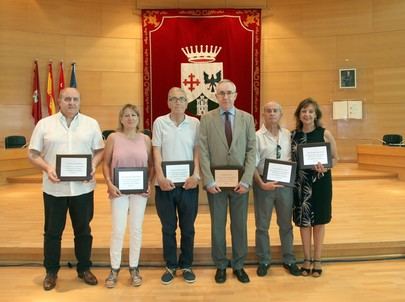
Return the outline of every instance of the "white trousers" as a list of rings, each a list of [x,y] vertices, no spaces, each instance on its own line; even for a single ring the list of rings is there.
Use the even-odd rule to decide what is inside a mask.
[[[139,260],[142,240],[142,228],[147,198],[140,195],[123,195],[111,200],[112,222],[112,229],[110,247],[110,254],[111,268],[116,269],[120,269],[123,244],[127,222],[127,217],[129,217],[129,267],[138,267]]]

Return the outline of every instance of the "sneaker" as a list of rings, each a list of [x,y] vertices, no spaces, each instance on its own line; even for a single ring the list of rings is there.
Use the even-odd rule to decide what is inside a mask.
[[[176,274],[176,269],[171,269],[166,267],[166,271],[165,272],[162,276],[161,279],[161,283],[165,285],[171,284]]]
[[[293,263],[289,264],[284,263],[283,266],[286,270],[288,270],[291,275],[297,276],[301,276],[302,272],[301,271],[296,264],[297,263]]]
[[[196,281],[196,277],[191,268],[185,268],[181,269],[183,270],[183,277],[185,281],[185,282],[190,283],[194,283]]]
[[[111,270],[108,276],[105,280],[105,287],[108,288],[114,288],[116,286],[119,270],[120,269],[111,269]]]
[[[142,278],[139,273],[139,269],[138,267],[134,267],[129,269],[131,277],[131,285],[135,287],[140,286],[142,283]]]

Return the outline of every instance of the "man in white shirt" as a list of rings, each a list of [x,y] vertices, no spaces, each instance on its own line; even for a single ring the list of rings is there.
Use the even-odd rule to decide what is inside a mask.
[[[280,120],[282,116],[282,107],[276,102],[269,102],[264,105],[263,112],[263,125],[256,133],[257,159],[257,166],[254,175],[254,181],[253,185],[256,229],[256,254],[259,261],[259,265],[257,269],[257,275],[261,277],[266,275],[271,264],[270,241],[268,234],[271,220],[273,207],[275,207],[277,215],[277,221],[282,249],[283,265],[292,275],[298,276],[302,274],[297,266],[293,251],[293,229],[291,220],[292,218],[293,194],[292,188],[286,187],[275,182],[267,182],[263,181],[263,177],[264,163],[267,158],[285,161],[291,161],[291,135],[289,130],[280,127]]]
[[[33,132],[29,147],[29,160],[43,171],[43,192],[45,216],[44,231],[44,266],[46,270],[46,274],[43,284],[44,290],[52,290],[56,285],[57,276],[60,266],[61,240],[66,221],[67,210],[69,211],[75,238],[75,254],[78,261],[77,266],[78,277],[90,285],[97,285],[97,280],[90,270],[92,264],[90,259],[91,255],[92,239],[90,224],[93,217],[94,206],[95,170],[102,158],[104,145],[100,128],[96,120],[80,113],[80,92],[74,88],[66,88],[61,91],[58,102],[60,111],[39,121]],[[92,154],[92,170],[91,174],[93,178],[89,181],[61,181],[56,174],[56,154]]]
[[[154,121],[152,143],[157,184],[155,198],[156,207],[162,226],[163,251],[166,264],[166,269],[161,278],[161,283],[165,285],[172,283],[178,268],[182,270],[184,281],[191,283],[195,282],[196,278],[192,269],[195,231],[194,224],[198,209],[199,161],[198,150],[199,122],[196,118],[186,115],[187,101],[186,94],[181,88],[173,87],[168,91],[168,105],[170,113],[159,117]],[[194,169],[191,176],[186,179],[183,186],[176,185],[164,175],[161,164],[170,161],[194,161]],[[181,234],[180,247],[180,254],[177,258],[177,243],[176,239],[177,219]]]

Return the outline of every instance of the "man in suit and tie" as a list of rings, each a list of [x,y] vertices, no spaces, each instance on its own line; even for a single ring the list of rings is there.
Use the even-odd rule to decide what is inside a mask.
[[[247,225],[248,195],[255,169],[256,149],[256,138],[253,116],[234,107],[234,103],[237,97],[236,86],[232,81],[225,79],[218,83],[216,95],[220,107],[202,116],[200,127],[200,163],[204,186],[207,192],[211,218],[211,231],[212,257],[217,268],[215,279],[216,283],[224,283],[226,279],[226,268],[228,264],[226,253],[226,226],[228,202],[230,211],[232,244],[232,256],[231,265],[238,280],[243,283],[249,282],[249,278],[243,268],[247,253]],[[238,166],[242,170],[240,182],[232,189],[222,189],[217,185],[211,169],[220,166]]]

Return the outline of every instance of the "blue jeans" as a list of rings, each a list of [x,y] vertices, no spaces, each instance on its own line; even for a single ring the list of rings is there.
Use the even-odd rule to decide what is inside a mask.
[[[74,237],[75,255],[78,261],[77,268],[78,273],[89,269],[92,264],[90,260],[92,244],[92,239],[90,224],[93,217],[94,209],[94,191],[77,196],[56,197],[43,192],[45,214],[44,235],[44,265],[47,272],[57,273],[60,267],[61,243],[62,235],[65,227],[67,211],[69,210],[69,214],[71,219],[74,233]]]
[[[193,262],[194,239],[195,231],[194,224],[198,210],[198,187],[194,189],[185,190],[181,187],[177,187],[171,191],[163,191],[156,185],[155,205],[162,225],[162,233],[164,258],[167,267],[171,269],[191,267]],[[177,243],[176,238],[177,220],[178,220],[181,233],[180,248],[180,254],[177,261]]]

